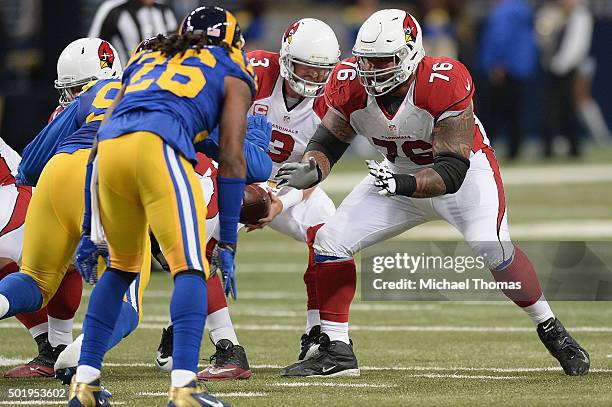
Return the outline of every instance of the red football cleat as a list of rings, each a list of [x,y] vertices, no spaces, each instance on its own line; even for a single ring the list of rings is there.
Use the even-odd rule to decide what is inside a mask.
[[[65,347],[65,345],[60,345],[55,348],[52,347],[48,341],[47,334],[41,334],[35,338],[38,346],[39,355],[26,364],[14,368],[5,373],[4,378],[41,378],[54,377],[54,364],[59,354]]]
[[[226,339],[222,339],[216,345],[216,353],[210,358],[211,364],[196,375],[199,380],[212,381],[247,379],[251,377],[252,373],[249,367],[245,351],[243,346],[235,345],[230,341]]]

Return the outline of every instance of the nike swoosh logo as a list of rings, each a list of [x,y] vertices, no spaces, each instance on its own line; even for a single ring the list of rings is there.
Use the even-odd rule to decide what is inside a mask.
[[[214,402],[206,399],[201,396],[197,396],[193,397],[196,398],[200,401],[204,402],[207,405],[213,407],[223,407],[223,403],[219,402],[221,401],[216,401]]]
[[[226,372],[230,372],[236,369],[234,368],[211,368],[209,371],[209,373],[214,375]]]
[[[581,350],[580,349],[580,353],[584,356],[583,357],[582,361],[586,363],[589,363],[589,359],[585,353]]]
[[[468,78],[467,80],[467,85],[465,87],[468,92],[471,90],[471,84]]]
[[[550,322],[542,328],[545,330],[549,329],[551,325],[552,325],[554,321],[552,321]]]
[[[334,365],[332,366],[327,368],[323,368],[322,371],[324,373],[326,373],[330,371],[335,368],[336,368],[336,365]]]
[[[162,361],[161,359],[157,359],[157,361],[158,365],[163,366],[167,364],[168,362],[168,360]]]

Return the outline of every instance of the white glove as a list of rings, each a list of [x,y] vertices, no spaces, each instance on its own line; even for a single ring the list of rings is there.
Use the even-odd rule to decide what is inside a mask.
[[[373,160],[366,160],[367,165],[369,169],[370,174],[375,177],[374,185],[380,188],[379,194],[385,196],[391,196],[395,195],[396,191],[396,181],[392,172],[385,166]]]

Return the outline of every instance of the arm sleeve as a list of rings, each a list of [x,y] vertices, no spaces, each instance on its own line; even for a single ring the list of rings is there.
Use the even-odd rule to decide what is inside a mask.
[[[34,140],[27,145],[23,152],[21,163],[18,168],[17,183],[21,185],[35,186],[44,167],[55,153],[57,148],[64,139],[73,133],[78,129],[77,113],[79,105],[77,101],[68,106],[57,118],[50,123],[38,134]]]
[[[588,10],[578,5],[578,9],[573,12],[570,17],[559,50],[553,57],[551,63],[551,69],[555,74],[562,75],[566,74],[579,66],[589,54],[591,44],[593,29],[593,19]]]

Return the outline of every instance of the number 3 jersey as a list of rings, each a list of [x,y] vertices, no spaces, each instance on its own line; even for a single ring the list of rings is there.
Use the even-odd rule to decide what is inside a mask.
[[[339,63],[331,74],[325,89],[325,98],[328,106],[346,119],[357,133],[363,135],[387,160],[392,171],[398,173],[408,173],[433,164],[432,143],[432,132],[435,124],[442,119],[459,114],[470,106],[474,92],[474,86],[470,74],[463,64],[450,58],[425,56],[417,68],[414,80],[395,114],[388,113],[379,97],[369,96],[357,78],[355,58],[348,58]],[[474,128],[474,136],[473,151],[489,145],[477,119]]]
[[[259,88],[249,112],[266,116],[268,121],[272,124],[272,131],[268,154],[274,163],[271,175],[271,179],[275,176],[278,170],[283,163],[300,161],[308,143],[315,131],[327,109],[324,98],[304,98],[291,108],[287,107],[284,96],[284,78],[280,75],[279,54],[274,52],[256,50],[248,53],[247,56],[256,73],[259,83]]]
[[[148,131],[156,134],[177,151],[193,163],[197,162],[194,145],[205,139],[212,130],[217,126],[223,106],[224,94],[224,80],[226,76],[232,76],[245,81],[249,85],[252,95],[256,94],[257,85],[253,71],[243,52],[232,48],[230,53],[219,47],[210,46],[199,50],[193,49],[168,57],[157,51],[143,51],[132,58],[123,74],[123,84],[126,88],[124,96],[115,108],[109,121],[98,132],[99,141],[119,137],[124,134],[140,131]]]

